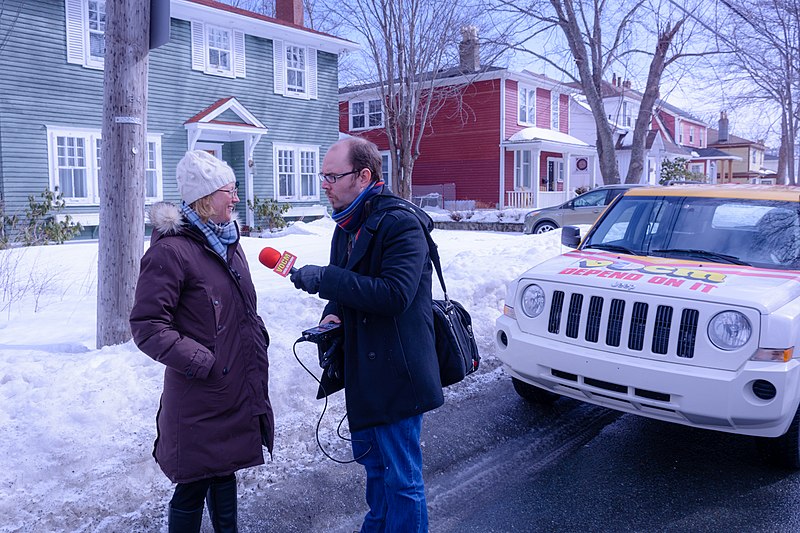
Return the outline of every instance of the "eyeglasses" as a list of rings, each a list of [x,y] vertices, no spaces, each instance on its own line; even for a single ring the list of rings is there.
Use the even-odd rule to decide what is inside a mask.
[[[329,174],[321,173],[318,174],[320,181],[324,181],[332,184],[336,182],[337,180],[349,175],[358,173],[361,170],[354,170],[344,173],[339,174],[335,174],[327,173]]]
[[[238,191],[239,183],[240,182],[236,181],[234,187],[231,189],[219,189],[214,192],[224,192],[231,196],[231,197],[238,196]]]

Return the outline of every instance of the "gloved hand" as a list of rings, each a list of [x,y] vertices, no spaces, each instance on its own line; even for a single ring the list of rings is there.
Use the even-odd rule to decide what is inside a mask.
[[[320,366],[328,375],[328,377],[332,379],[340,377],[341,371],[341,358],[342,354],[341,350],[343,339],[341,336],[337,336],[332,342],[330,346],[323,352],[323,350],[319,350],[319,362]]]
[[[321,280],[325,267],[313,265],[305,265],[291,274],[290,279],[297,289],[301,289],[311,294],[315,294],[319,292]]]

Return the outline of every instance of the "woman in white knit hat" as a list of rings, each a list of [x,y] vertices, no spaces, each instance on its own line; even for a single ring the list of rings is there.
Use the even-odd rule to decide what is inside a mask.
[[[136,344],[146,354],[165,365],[164,387],[157,416],[157,433],[153,455],[166,476],[177,485],[169,506],[169,532],[199,532],[206,501],[214,532],[237,532],[237,496],[235,471],[264,463],[262,445],[273,451],[274,421],[268,393],[268,333],[257,312],[256,295],[245,256],[239,244],[239,232],[233,214],[239,200],[234,172],[228,165],[204,151],[189,151],[177,165],[176,176],[182,204],[156,203],[149,213],[154,228],[150,247],[143,257],[130,324]]]

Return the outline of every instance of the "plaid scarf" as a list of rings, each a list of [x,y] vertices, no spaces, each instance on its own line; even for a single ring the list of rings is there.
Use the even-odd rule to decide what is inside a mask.
[[[370,187],[365,188],[349,206],[341,211],[332,213],[332,218],[336,223],[340,227],[347,233],[354,233],[359,229],[363,221],[364,215],[364,206],[367,200],[383,192],[384,182],[380,179]]]
[[[217,224],[210,220],[204,224],[197,213],[188,205],[182,201],[181,210],[184,216],[196,227],[204,234],[208,243],[217,254],[227,261],[227,245],[234,243],[239,237],[237,226],[231,221],[221,224]]]

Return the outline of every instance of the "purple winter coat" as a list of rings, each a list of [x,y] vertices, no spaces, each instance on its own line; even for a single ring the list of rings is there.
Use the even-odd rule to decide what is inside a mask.
[[[150,216],[154,229],[150,247],[143,256],[130,323],[135,343],[148,356],[166,365],[163,391],[157,418],[158,433],[153,456],[170,481],[184,483],[215,476],[225,476],[243,468],[263,464],[262,440],[271,453],[273,445],[274,421],[268,393],[268,333],[256,310],[256,295],[246,260],[238,241],[228,247],[229,265],[211,249],[202,233],[186,222],[176,205],[165,203],[153,205]]]

